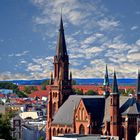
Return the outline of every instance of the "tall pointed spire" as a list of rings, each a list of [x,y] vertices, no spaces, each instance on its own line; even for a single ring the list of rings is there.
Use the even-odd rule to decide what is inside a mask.
[[[116,73],[114,69],[114,74],[112,86],[112,93],[119,94],[118,86],[117,82]]]
[[[70,70],[70,80],[72,80],[72,72]]]
[[[50,83],[51,86],[53,83],[53,73],[51,71]]]
[[[57,49],[56,53],[58,54],[55,54],[59,57],[63,57],[67,55],[66,43],[65,40],[64,29],[63,25],[62,12],[61,14],[60,21],[60,25],[58,39],[57,45]]]
[[[139,94],[140,94],[140,70],[138,70],[138,74],[137,85],[136,93]]]
[[[103,85],[105,86],[109,86],[109,79],[108,72],[107,63],[106,65],[106,69],[105,74],[104,81]]]

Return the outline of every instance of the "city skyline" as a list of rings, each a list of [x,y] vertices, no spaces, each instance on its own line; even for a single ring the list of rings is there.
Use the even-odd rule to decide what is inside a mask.
[[[111,75],[114,67],[116,69],[118,77],[137,78],[136,72],[140,64],[140,29],[139,25],[140,19],[140,9],[138,0],[133,1],[129,0],[126,2],[120,0],[114,3],[110,0],[106,1],[98,0],[94,2],[90,0],[86,2],[82,0],[70,0],[72,1],[64,0],[57,1],[39,0],[33,0],[21,1],[15,0],[11,2],[10,0],[2,0],[0,6],[1,10],[0,17],[3,20],[0,24],[0,51],[2,52],[0,56],[0,63],[1,67],[0,72],[0,79],[39,79],[49,77],[50,73],[53,69],[53,57],[55,53],[60,19],[60,9],[62,8],[64,27],[67,47],[70,60],[70,68],[75,78],[82,78],[103,77],[105,69],[105,65],[108,64],[109,74]]]

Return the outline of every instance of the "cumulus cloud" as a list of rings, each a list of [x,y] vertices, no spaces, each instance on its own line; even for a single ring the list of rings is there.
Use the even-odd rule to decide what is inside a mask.
[[[109,29],[115,29],[113,28],[119,26],[119,21],[117,21],[113,19],[104,18],[106,19],[101,19],[101,20],[97,22],[100,27],[101,30],[109,30],[107,29],[111,30]]]
[[[133,26],[132,25],[131,30],[135,30],[138,29],[138,26]]]
[[[33,78],[29,75],[28,75],[21,73],[12,73],[9,71],[5,71],[7,72],[0,73],[0,80],[12,80],[10,79],[16,80],[20,79],[25,80],[23,79],[27,80],[25,79],[31,79]]]
[[[14,57],[12,56],[19,57],[24,56],[28,54],[30,52],[28,51],[22,51],[24,52],[16,53],[12,53],[7,56],[12,57]]]

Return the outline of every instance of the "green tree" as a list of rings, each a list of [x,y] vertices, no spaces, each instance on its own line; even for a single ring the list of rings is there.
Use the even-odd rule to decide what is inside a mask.
[[[8,89],[13,90],[14,93],[17,94],[18,97],[27,97],[25,93],[24,95],[19,89],[17,85],[10,82],[0,82],[0,89]]]
[[[48,79],[44,81],[43,82],[41,85],[42,90],[46,90],[46,86],[50,84],[50,80]]]
[[[40,140],[44,140],[46,139],[42,136],[38,139]]]
[[[83,95],[83,91],[78,89],[73,89],[74,93],[78,95]]]
[[[0,89],[9,89],[13,90],[18,89],[18,86],[17,85],[10,82],[0,82]]]
[[[25,86],[23,91],[27,94],[31,94],[32,92],[37,91],[37,87],[33,86]]]
[[[127,90],[127,93],[130,94],[134,94],[135,92],[133,91],[135,90],[131,88]]]
[[[23,98],[24,97],[28,97],[26,93],[23,91],[17,91],[17,96]]]
[[[88,90],[86,93],[86,95],[98,95],[98,93],[96,91],[92,90]]]
[[[119,93],[124,96],[128,96],[128,95],[125,91],[125,89],[119,89]]]
[[[11,127],[10,120],[13,115],[11,113],[13,112],[6,112],[5,115],[0,115],[0,140],[2,138],[6,140],[13,140],[11,136],[11,129],[12,131]]]
[[[77,85],[76,79],[75,81],[73,78],[72,83],[72,85]]]

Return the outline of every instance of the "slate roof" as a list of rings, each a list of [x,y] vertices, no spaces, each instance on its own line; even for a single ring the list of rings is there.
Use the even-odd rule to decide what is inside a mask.
[[[74,110],[75,106],[77,108],[79,103],[81,99],[84,101],[85,106],[88,110],[88,112],[94,113],[92,114],[98,114],[98,115],[96,115],[96,119],[97,117],[98,119],[99,112],[100,114],[102,112],[96,111],[100,108],[104,109],[104,96],[87,96],[83,95],[85,96],[79,95],[71,95],[66,101],[59,109],[57,113],[55,115],[53,119],[52,125],[53,124],[59,124],[64,125],[64,124],[68,125],[72,125],[73,123]],[[99,103],[102,103],[101,107],[100,107]],[[99,117],[101,121],[101,119],[103,118]]]
[[[98,99],[96,95],[94,98],[87,98],[89,97],[85,98],[82,99],[87,111],[87,112],[91,114],[92,120],[93,120],[100,123],[100,126],[102,124],[104,116],[104,110],[105,102],[105,98],[101,96],[100,95]]]
[[[59,32],[57,46],[57,56],[59,57],[60,56],[65,57],[63,56],[67,55],[67,52],[65,38],[63,25],[62,14],[61,16],[60,23],[60,27]]]
[[[139,114],[137,104],[139,107],[139,104],[135,103],[133,105],[128,107],[126,111],[121,114],[125,114],[123,115],[127,114]]]
[[[111,100],[110,95],[105,101],[105,109],[104,113],[105,111],[104,116],[104,121],[103,119],[104,123],[106,121],[110,121],[110,98]],[[120,107],[126,102],[128,101],[130,97],[122,96],[120,96]]]
[[[132,97],[130,98],[122,105],[120,109],[120,113],[122,113],[122,115],[131,114],[139,114],[140,112],[140,102],[139,104],[136,100],[136,98]]]
[[[81,99],[82,99],[85,106],[89,114],[90,113],[91,113],[92,119],[97,121],[101,123],[106,121],[110,121],[110,96],[106,99],[105,100],[104,96],[89,96],[83,95],[85,96],[79,95],[71,95],[66,101],[59,109],[57,113],[55,115],[53,119],[52,125],[53,124],[68,125],[72,125],[73,123],[74,109],[78,107],[79,104]],[[137,100],[133,97],[120,96],[120,112],[122,115],[127,114],[139,114],[140,110],[140,104],[135,101]]]

